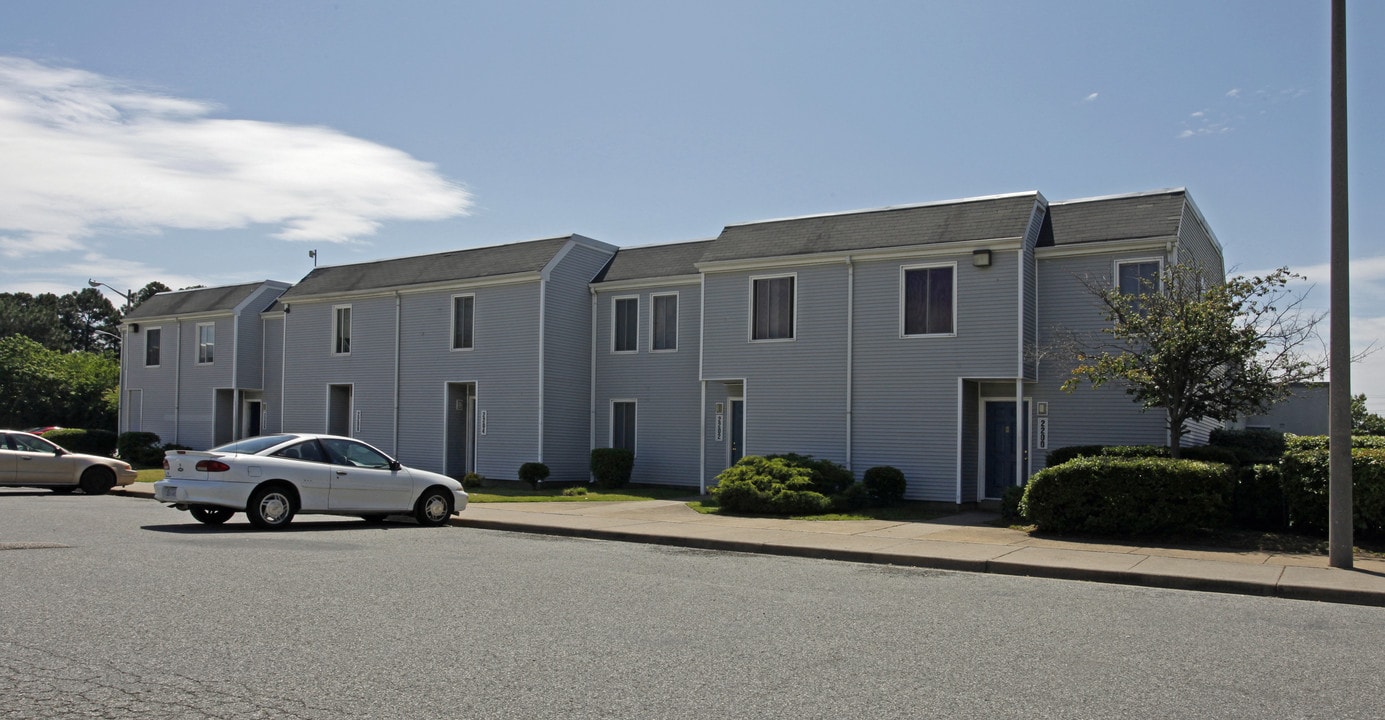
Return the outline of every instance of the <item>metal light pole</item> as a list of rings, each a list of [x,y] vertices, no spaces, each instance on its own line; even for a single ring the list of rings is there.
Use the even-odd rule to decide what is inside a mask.
[[[1353,568],[1353,520],[1350,394],[1349,232],[1348,222],[1346,36],[1345,0],[1333,0],[1331,26],[1331,200],[1330,321],[1329,516],[1329,563],[1332,567],[1348,569]]]
[[[122,314],[128,313],[134,306],[134,294],[132,290],[122,291],[106,283],[89,279],[87,284],[93,288],[98,288],[103,286],[121,296],[125,299],[126,303],[122,311]]]

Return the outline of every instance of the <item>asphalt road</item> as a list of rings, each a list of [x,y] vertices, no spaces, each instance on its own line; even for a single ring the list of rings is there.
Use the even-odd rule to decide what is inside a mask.
[[[716,552],[455,528],[422,528],[403,520],[380,526],[336,518],[303,516],[285,533],[253,532],[240,516],[223,528],[207,528],[150,500],[0,490],[0,718],[960,718],[1380,718],[1385,709],[1385,609]]]

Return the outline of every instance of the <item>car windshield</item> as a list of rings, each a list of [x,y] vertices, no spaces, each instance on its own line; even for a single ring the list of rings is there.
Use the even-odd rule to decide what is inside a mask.
[[[211,448],[209,452],[252,454],[257,454],[267,449],[281,444],[293,438],[289,435],[271,435],[267,436],[257,436]]]

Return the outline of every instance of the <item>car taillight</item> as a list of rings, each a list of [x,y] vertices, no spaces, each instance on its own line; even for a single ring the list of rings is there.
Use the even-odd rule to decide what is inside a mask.
[[[195,464],[195,469],[199,471],[210,472],[223,472],[231,470],[228,464],[215,460],[203,460]]]
[[[165,471],[168,471],[170,466],[168,461],[166,457],[163,461],[162,466]]]

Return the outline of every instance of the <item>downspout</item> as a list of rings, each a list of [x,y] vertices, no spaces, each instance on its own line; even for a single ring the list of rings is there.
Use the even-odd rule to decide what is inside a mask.
[[[699,437],[699,485],[700,495],[707,495],[706,480],[706,404],[707,382],[704,375],[705,321],[705,273],[699,273],[699,335],[698,339],[699,361],[698,370],[701,398],[698,417]]]
[[[538,392],[537,409],[537,462],[543,463],[544,440],[545,360],[545,331],[546,287],[549,277],[547,268],[540,274],[539,297],[538,338],[538,379],[537,388]]]
[[[288,403],[286,392],[286,376],[288,371],[287,354],[287,336],[287,325],[289,321],[291,305],[285,304],[285,309],[283,314],[280,367],[281,390],[279,400],[280,404],[278,428],[279,432],[286,432],[286,410]]]
[[[241,426],[240,419],[241,399],[239,385],[238,365],[240,344],[239,325],[240,313],[234,313],[232,330],[233,348],[231,371],[231,381],[233,397],[233,407],[232,420],[233,424],[231,436],[234,439],[240,439]]]
[[[588,286],[591,299],[591,330],[590,371],[589,437],[589,450],[596,450],[597,387],[597,364],[598,354],[597,350],[598,318],[598,296],[595,288]],[[589,481],[595,479],[589,475]]]
[[[396,289],[395,294],[395,318],[396,330],[394,354],[393,395],[392,444],[392,454],[397,458],[399,453],[398,449],[399,435],[401,366],[402,306],[402,297]]]
[[[1026,415],[1024,407],[1025,347],[1024,340],[1026,311],[1025,298],[1024,270],[1025,266],[1024,259],[1025,245],[1022,241],[1017,255],[1017,369],[1015,382],[1016,402],[1016,413],[1015,420],[1016,436],[1015,451],[1016,457],[1015,486],[1021,486],[1027,476],[1025,457],[1029,441],[1029,433],[1025,423]]]
[[[174,402],[174,424],[175,432],[174,443],[180,444],[181,421],[180,417],[181,403],[181,363],[182,345],[181,338],[182,322],[180,318],[177,322],[177,330],[175,358],[175,379]]]
[[[849,254],[845,259],[848,272],[848,279],[846,311],[847,318],[846,327],[846,375],[845,392],[846,398],[845,435],[845,453],[846,467],[849,471],[853,469],[852,439],[853,435],[853,396],[854,332],[854,262]]]
[[[699,416],[699,445],[700,451],[699,474],[699,495],[707,495],[706,480],[706,421],[706,380],[700,380],[700,390],[701,394]]]

